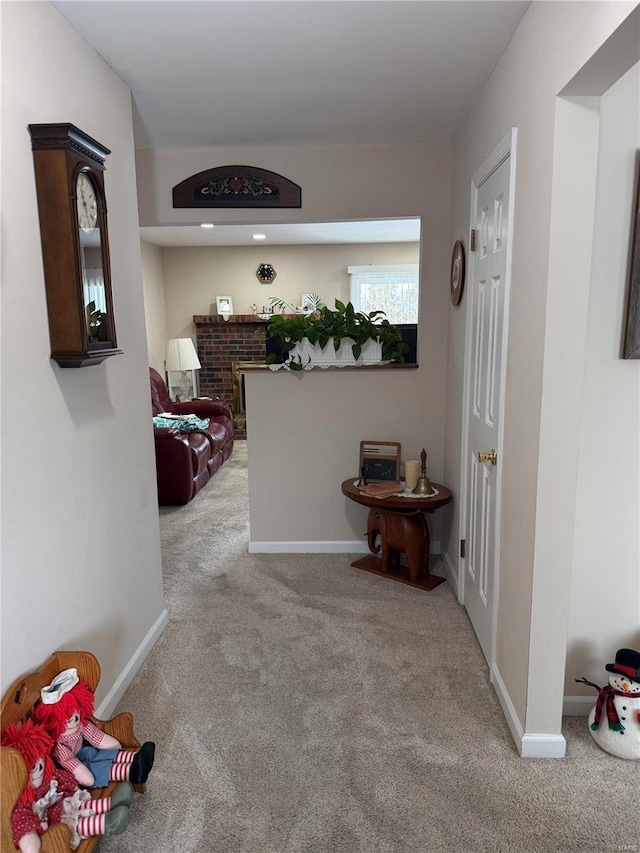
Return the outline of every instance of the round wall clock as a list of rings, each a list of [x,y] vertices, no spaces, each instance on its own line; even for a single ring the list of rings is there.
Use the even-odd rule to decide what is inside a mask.
[[[463,291],[465,275],[465,261],[464,248],[462,242],[458,240],[454,244],[452,256],[450,277],[451,299],[453,305],[456,306],[460,303]]]
[[[256,276],[261,283],[267,284],[272,283],[275,279],[277,274],[275,269],[270,263],[261,263],[256,270]]]

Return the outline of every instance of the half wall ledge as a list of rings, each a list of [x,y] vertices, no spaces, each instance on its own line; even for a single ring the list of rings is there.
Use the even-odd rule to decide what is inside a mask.
[[[360,365],[362,366],[352,365],[339,366],[315,365],[296,373],[297,376],[310,370],[322,372],[331,371],[366,371],[405,370],[416,370],[420,365],[416,363],[407,364],[394,362],[388,364]],[[262,371],[270,373],[279,373],[279,370],[272,370],[269,365],[263,364],[251,364],[239,368],[239,373],[255,372]]]

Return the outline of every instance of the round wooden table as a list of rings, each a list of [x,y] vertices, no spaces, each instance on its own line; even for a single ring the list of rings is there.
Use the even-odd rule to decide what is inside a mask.
[[[367,539],[372,554],[354,561],[352,566],[397,580],[430,591],[446,579],[429,573],[429,556],[430,534],[426,515],[452,501],[452,493],[447,487],[433,482],[431,487],[439,493],[430,497],[398,497],[378,498],[360,493],[356,486],[357,478],[351,477],[342,483],[341,492],[351,500],[369,508]],[[409,567],[401,566],[399,559],[399,553],[404,551]],[[379,534],[381,540],[380,545],[375,544]],[[375,556],[382,551],[381,557]]]

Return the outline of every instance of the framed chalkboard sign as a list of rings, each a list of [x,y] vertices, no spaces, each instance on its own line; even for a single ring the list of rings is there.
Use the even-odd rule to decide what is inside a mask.
[[[360,450],[359,471],[369,481],[393,481],[398,482],[400,478],[401,444],[397,442],[371,441],[360,441]]]

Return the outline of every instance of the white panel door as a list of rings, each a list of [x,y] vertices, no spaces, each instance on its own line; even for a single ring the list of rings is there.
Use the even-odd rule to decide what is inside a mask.
[[[469,402],[468,406],[466,572],[464,588],[464,602],[486,658],[491,665],[492,650],[494,589],[494,571],[496,556],[496,508],[497,480],[501,461],[497,456],[501,411],[502,369],[507,241],[510,161],[508,157],[477,190],[476,219],[475,229],[477,233],[471,287],[471,349]],[[490,458],[482,461],[478,453],[488,454]]]

